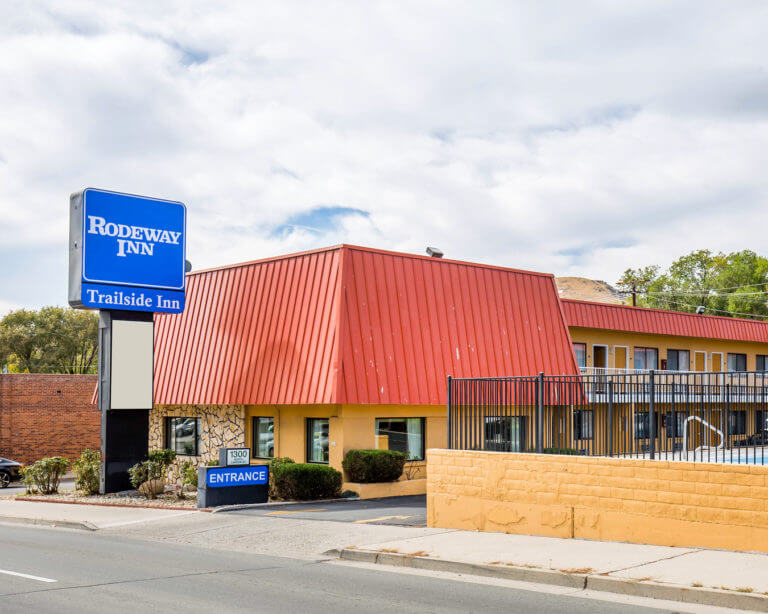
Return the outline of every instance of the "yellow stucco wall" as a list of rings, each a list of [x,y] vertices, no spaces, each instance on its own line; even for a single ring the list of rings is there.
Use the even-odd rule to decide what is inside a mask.
[[[202,417],[201,452],[200,457],[185,457],[180,460],[190,460],[201,463],[217,457],[219,445],[252,447],[252,417],[274,417],[274,456],[288,456],[299,462],[306,462],[306,418],[329,418],[329,465],[342,471],[343,456],[349,449],[381,447],[375,435],[375,418],[408,417],[425,417],[425,448],[445,446],[446,430],[445,406],[346,405],[244,406],[214,406],[176,405],[172,406],[156,406],[150,414],[150,448],[156,448],[164,446],[164,418],[169,416]],[[426,462],[419,462],[409,469],[411,479],[424,478]],[[265,463],[269,459],[252,459],[253,464]]]
[[[768,466],[737,465],[469,451],[430,450],[428,456],[427,494],[428,526],[446,528],[690,547],[703,547],[768,552]]]
[[[757,354],[768,355],[768,343],[759,343],[717,340],[688,337],[642,334],[605,330],[570,327],[570,332],[573,343],[587,343],[587,366],[594,367],[594,345],[608,345],[607,367],[634,368],[633,347],[646,347],[657,348],[659,352],[659,361],[667,359],[667,349],[690,350],[691,370],[727,370],[727,353],[741,353],[747,355],[747,370],[756,370],[756,358]],[[623,367],[616,362],[616,347],[627,347],[628,364]],[[695,352],[706,352],[706,369],[696,369],[695,361]],[[722,368],[716,367],[717,356],[713,357],[713,354],[722,356]]]

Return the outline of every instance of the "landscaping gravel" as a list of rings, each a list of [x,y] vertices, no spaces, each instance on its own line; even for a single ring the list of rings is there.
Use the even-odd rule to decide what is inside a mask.
[[[176,508],[180,507],[197,509],[196,493],[187,493],[184,500],[179,500],[176,495],[167,493],[152,500],[138,495],[136,491],[128,491],[124,493],[116,493],[101,495],[85,495],[72,491],[49,495],[18,495],[27,500],[89,504],[129,506],[161,508]]]

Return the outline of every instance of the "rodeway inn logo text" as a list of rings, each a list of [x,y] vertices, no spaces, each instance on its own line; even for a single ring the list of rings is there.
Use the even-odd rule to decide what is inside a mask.
[[[131,255],[142,255],[153,256],[154,248],[157,243],[173,245],[178,245],[182,234],[181,232],[107,222],[103,217],[89,215],[87,233],[117,238],[117,256],[124,257]]]

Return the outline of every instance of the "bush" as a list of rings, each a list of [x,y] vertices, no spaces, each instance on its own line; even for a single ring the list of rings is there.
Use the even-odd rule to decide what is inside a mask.
[[[70,466],[70,462],[67,458],[61,457],[44,458],[23,469],[22,478],[28,493],[57,494],[61,478]]]
[[[344,469],[349,476],[351,481],[364,483],[377,482],[390,482],[395,481],[402,475],[406,458],[403,453],[390,450],[353,450],[348,451],[342,463]]]
[[[96,450],[89,450],[84,450],[79,458],[73,462],[72,466],[76,476],[75,483],[76,489],[88,495],[96,494],[99,492],[100,480],[100,452]]]
[[[148,459],[129,468],[128,471],[131,483],[134,488],[138,488],[144,483],[151,480],[155,480],[164,479],[166,473],[171,464],[176,459],[176,452],[169,449],[162,449],[149,451]]]
[[[197,466],[191,461],[184,461],[180,467],[180,471],[182,482],[182,486],[191,486],[197,489],[198,485],[198,475]]]
[[[156,450],[153,450],[148,453],[148,458],[151,463],[155,463],[157,466],[162,468],[163,475],[176,458],[176,451],[169,449],[160,449]]]
[[[275,470],[287,464],[295,464],[294,460],[288,457],[274,457],[268,462],[269,478],[269,498],[280,498],[275,487]]]
[[[342,481],[342,473],[326,465],[281,462],[276,464],[272,468],[272,483],[275,495],[279,498],[286,500],[307,500],[339,497]]]

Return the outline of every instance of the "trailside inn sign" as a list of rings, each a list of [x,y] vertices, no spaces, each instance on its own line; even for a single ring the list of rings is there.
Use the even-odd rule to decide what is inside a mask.
[[[89,188],[70,196],[70,235],[69,302],[72,307],[153,312],[179,313],[184,310],[185,292],[185,256],[186,208],[183,203]]]

